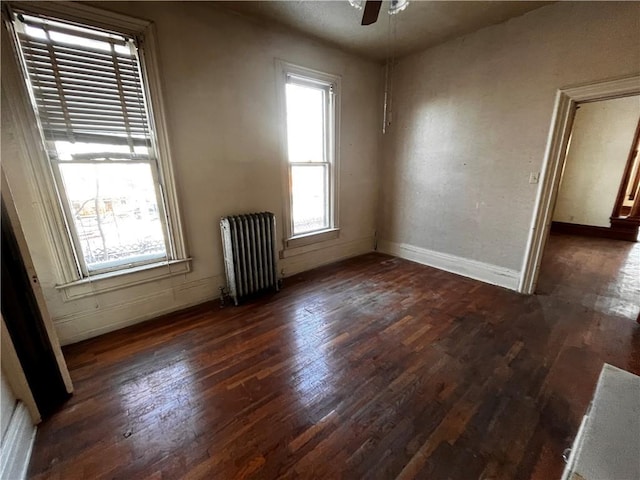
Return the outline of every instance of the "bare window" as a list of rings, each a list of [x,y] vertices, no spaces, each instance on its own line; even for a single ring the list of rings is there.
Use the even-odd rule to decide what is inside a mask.
[[[335,120],[334,83],[316,77],[289,73],[286,77],[286,102],[287,145],[291,223],[291,236],[303,235],[334,228],[334,178]]]

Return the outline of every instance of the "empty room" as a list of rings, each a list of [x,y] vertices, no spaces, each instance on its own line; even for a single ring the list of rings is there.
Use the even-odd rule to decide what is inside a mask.
[[[640,479],[640,161],[640,2],[308,0],[304,1],[177,1],[2,2],[1,115],[2,283],[0,479],[524,479]]]

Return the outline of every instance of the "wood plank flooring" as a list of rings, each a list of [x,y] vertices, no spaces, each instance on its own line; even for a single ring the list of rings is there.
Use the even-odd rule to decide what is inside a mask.
[[[640,326],[635,321],[640,303],[640,244],[562,236],[552,236],[545,258],[538,296],[526,296],[399,259],[373,253],[287,279],[284,290],[248,305],[221,309],[216,302],[77,344],[64,349],[76,391],[64,408],[39,427],[28,476],[33,479],[169,479],[314,478],[341,479],[554,479],[562,474],[561,452],[570,445],[590,400],[603,362],[640,374]]]

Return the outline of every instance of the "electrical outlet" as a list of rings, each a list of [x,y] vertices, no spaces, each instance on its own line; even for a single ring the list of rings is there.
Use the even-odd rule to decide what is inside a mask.
[[[539,180],[539,172],[531,172],[529,178],[529,184],[537,184]]]

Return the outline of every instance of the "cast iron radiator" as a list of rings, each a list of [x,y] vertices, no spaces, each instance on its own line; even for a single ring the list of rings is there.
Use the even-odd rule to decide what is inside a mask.
[[[247,296],[266,290],[278,290],[275,219],[275,214],[268,212],[263,212],[223,217],[220,222],[228,293],[236,305]]]

